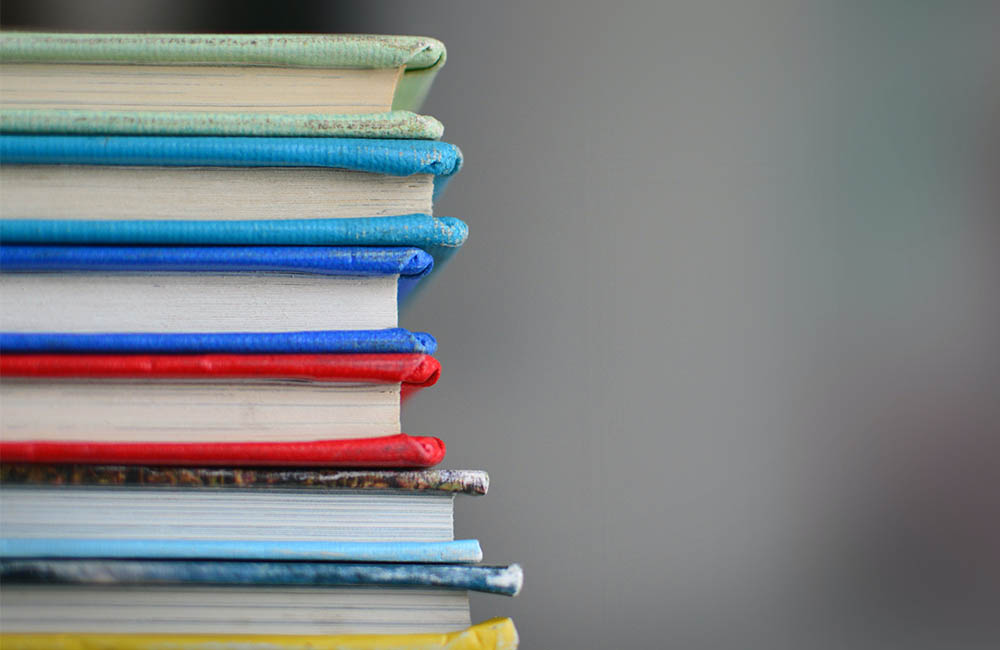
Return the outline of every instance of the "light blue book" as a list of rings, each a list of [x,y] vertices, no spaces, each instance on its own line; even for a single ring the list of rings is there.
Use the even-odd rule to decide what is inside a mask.
[[[280,542],[264,541],[124,539],[1,538],[0,543],[0,558],[97,558],[142,559],[231,560],[290,560],[376,562],[473,563],[482,561],[482,552],[478,540],[458,540],[447,542],[330,542],[298,541]]]
[[[435,195],[442,192],[448,181],[461,168],[462,154],[456,146],[438,141],[345,138],[265,137],[242,137],[35,135],[2,134],[0,138],[0,162],[9,165],[83,165],[161,167],[258,167],[329,168],[405,177],[420,174],[433,174]]]

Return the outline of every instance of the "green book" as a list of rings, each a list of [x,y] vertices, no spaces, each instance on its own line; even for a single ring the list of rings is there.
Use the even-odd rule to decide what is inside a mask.
[[[439,121],[417,113],[447,55],[443,44],[432,38],[410,36],[261,34],[71,34],[0,32],[0,131],[10,133],[69,133],[76,134],[314,136],[438,139],[444,131]]]

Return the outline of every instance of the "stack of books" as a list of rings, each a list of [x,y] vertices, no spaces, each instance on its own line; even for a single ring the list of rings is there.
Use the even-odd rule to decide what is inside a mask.
[[[440,376],[433,336],[399,328],[398,311],[465,240],[468,227],[458,219],[432,217],[432,203],[462,164],[458,148],[439,142],[441,123],[415,113],[446,58],[442,43],[419,37],[279,35],[114,35],[4,33],[0,35],[0,636],[3,648],[246,648],[513,649],[518,637],[509,618],[471,624],[468,590],[515,596],[523,581],[519,566],[484,566],[478,540],[454,540],[453,498],[486,494],[489,479],[482,471],[433,469],[446,455],[441,439],[402,433],[399,405]]]

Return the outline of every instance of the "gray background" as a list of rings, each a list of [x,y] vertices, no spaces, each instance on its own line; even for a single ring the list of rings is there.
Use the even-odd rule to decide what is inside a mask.
[[[491,494],[458,503],[458,535],[482,539],[488,562],[520,562],[527,572],[524,593],[515,599],[475,596],[473,617],[514,616],[525,648],[986,647],[997,641],[998,555],[1000,320],[997,188],[1000,13],[995,2],[841,1],[480,3],[412,2],[328,3],[62,2],[4,3],[6,24],[101,30],[353,31],[427,34],[446,41],[450,57],[424,110],[446,123],[446,140],[462,146],[467,163],[436,210],[469,222],[470,242],[405,315],[402,324],[437,336],[444,373],[439,385],[416,398],[403,414],[407,432],[438,434],[450,444],[446,466],[489,469]]]

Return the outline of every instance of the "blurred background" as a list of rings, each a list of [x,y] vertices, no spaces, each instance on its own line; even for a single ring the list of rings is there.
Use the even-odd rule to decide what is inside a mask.
[[[521,562],[527,575],[519,598],[474,597],[473,619],[512,615],[526,648],[974,648],[1000,645],[1000,40],[1000,4],[993,2],[756,0],[745,2],[337,2],[3,0],[3,28],[97,31],[373,32],[430,35],[445,41],[450,56],[423,111],[444,121],[447,140],[462,147],[467,161],[436,210],[468,221],[471,240],[403,318],[403,326],[437,336],[444,378],[406,408],[404,430],[438,435],[449,442],[448,467],[486,468],[493,478],[489,497],[458,500],[457,534],[482,539],[488,562]]]

